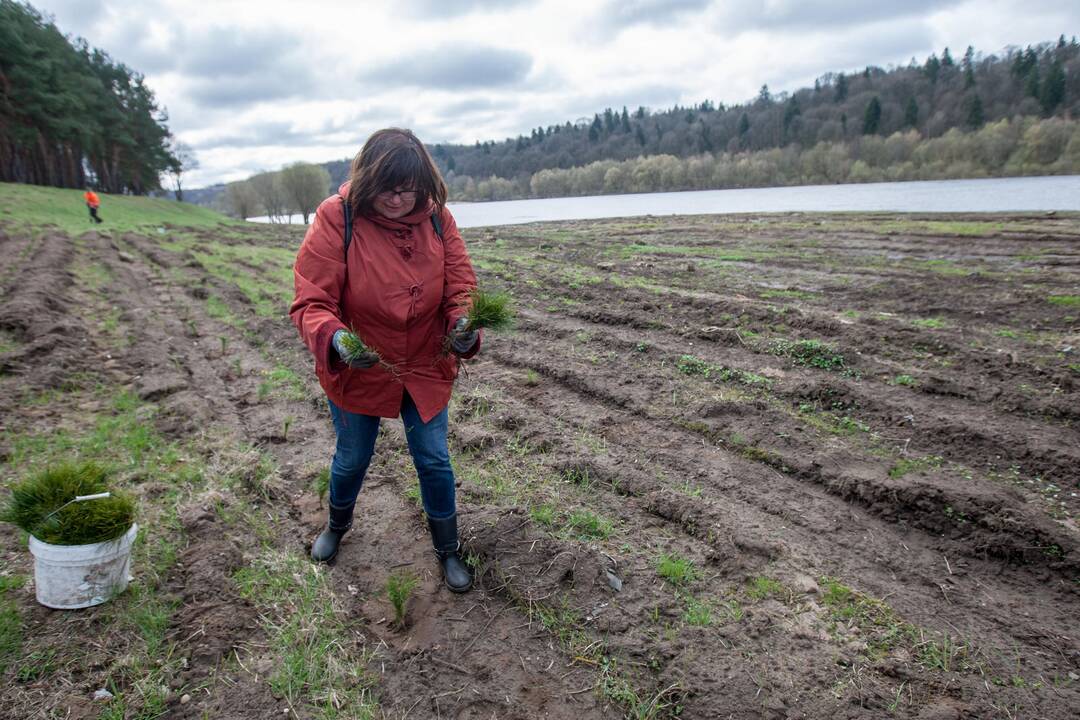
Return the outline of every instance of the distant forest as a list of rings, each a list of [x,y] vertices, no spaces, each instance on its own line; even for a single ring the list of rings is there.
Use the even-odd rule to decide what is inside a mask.
[[[440,144],[429,147],[450,185],[451,200],[483,200],[784,185],[1080,173],[1080,122],[1072,119],[1080,117],[1080,43],[1063,35],[1055,42],[1007,50],[1003,55],[981,56],[970,46],[958,60],[948,48],[922,61],[886,70],[871,66],[854,73],[827,73],[796,93],[772,93],[766,85],[747,103],[724,107],[707,100],[697,105],[663,110],[608,108],[588,119],[533,129],[528,136],[464,145]],[[346,179],[350,160],[325,163],[333,188]],[[196,191],[201,202],[223,202],[223,185]]]
[[[1061,36],[1057,42],[1011,50],[1001,56],[978,56],[970,46],[958,60],[948,49],[925,60],[889,70],[871,66],[858,73],[828,73],[818,78],[813,87],[775,95],[764,85],[753,101],[728,107],[708,102],[651,114],[647,109],[606,109],[589,120],[534,129],[529,136],[468,146],[436,145],[431,149],[450,181],[456,199],[490,199],[511,196],[641,191],[642,182],[631,183],[615,174],[603,188],[585,179],[580,192],[574,187],[573,174],[540,171],[582,168],[602,161],[622,162],[659,155],[681,160],[694,158],[722,169],[712,177],[647,183],[653,190],[791,183],[805,181],[838,182],[874,179],[907,179],[856,169],[854,178],[840,166],[824,172],[794,170],[794,157],[815,149],[818,155],[846,155],[850,167],[862,158],[867,167],[883,165],[876,157],[863,158],[863,144],[870,142],[872,156],[878,139],[904,133],[903,147],[912,148],[921,139],[941,138],[951,131],[971,133],[1000,120],[1019,118],[1080,117],[1080,45]],[[752,157],[761,162],[760,151],[786,149],[786,168],[763,177],[729,170]],[[972,158],[973,163],[931,171],[933,177],[1003,174],[1007,157],[993,167]]]
[[[142,194],[159,188],[161,173],[176,169],[179,162],[171,151],[167,118],[139,73],[112,60],[109,55],[79,39],[71,43],[53,24],[32,7],[10,0],[0,0],[0,181],[78,188],[88,184],[107,192]]]

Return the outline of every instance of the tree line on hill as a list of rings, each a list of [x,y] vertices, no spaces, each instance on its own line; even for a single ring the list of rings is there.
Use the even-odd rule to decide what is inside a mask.
[[[590,119],[533,129],[530,135],[471,145],[434,145],[431,152],[447,176],[474,178],[476,183],[494,177],[513,181],[519,193],[530,194],[531,177],[540,170],[577,168],[602,160],[626,161],[640,156],[665,155],[681,158],[704,155],[732,155],[789,146],[809,149],[820,143],[855,143],[867,136],[883,136],[914,131],[924,138],[938,138],[952,129],[972,132],[1000,119],[1020,117],[1080,117],[1080,44],[1061,35],[1058,41],[983,57],[969,47],[958,62],[947,47],[940,55],[932,54],[923,62],[886,70],[872,66],[855,73],[827,73],[816,80],[814,86],[791,93],[772,93],[766,85],[751,102],[727,107],[709,102],[652,113],[642,106],[633,111],[608,108]],[[457,190],[467,192],[467,183],[459,180]]]
[[[921,62],[886,70],[874,66],[855,73],[826,73],[813,86],[790,93],[772,93],[765,85],[751,102],[727,107],[706,101],[691,107],[675,107],[664,111],[607,109],[589,119],[537,128],[528,136],[464,145],[436,144],[429,148],[449,183],[451,200],[500,200],[521,198],[782,185],[1080,173],[1080,124],[1070,118],[1080,116],[1080,43],[1061,36],[1058,41],[1008,50],[1002,55],[981,56],[970,46],[958,61],[947,48]],[[326,191],[346,180],[350,159],[324,163],[330,178]],[[223,186],[203,190],[198,201],[222,205]],[[264,206],[262,214],[285,218],[288,208]],[[235,203],[228,201],[222,208],[237,214]],[[261,194],[229,190],[256,198]]]
[[[165,111],[158,107],[153,92],[145,85],[143,76],[82,39],[68,40],[49,19],[30,6],[11,0],[0,0],[0,181],[78,188],[90,185],[107,192],[143,194],[159,188],[162,172],[172,172],[177,181],[187,162],[189,168],[194,161],[189,149],[172,145]]]

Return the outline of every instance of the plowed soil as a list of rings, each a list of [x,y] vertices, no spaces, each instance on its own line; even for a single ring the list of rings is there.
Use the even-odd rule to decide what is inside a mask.
[[[431,551],[399,422],[386,420],[350,535],[326,577],[346,632],[327,653],[362,659],[358,678],[385,718],[1072,718],[1080,714],[1080,228],[1077,216],[903,216],[875,215],[720,216],[573,222],[469,230],[464,234],[483,286],[512,293],[518,316],[515,332],[489,338],[456,387],[451,426],[464,548],[478,572],[475,591],[458,597],[443,588]],[[360,717],[359,711],[311,687],[282,691],[281,619],[238,580],[270,552],[301,559],[326,518],[316,481],[332,455],[333,430],[307,354],[285,314],[301,229],[253,227],[225,232],[172,228],[158,236],[0,234],[5,267],[0,312],[0,454],[14,461],[21,438],[107,413],[93,389],[112,386],[137,394],[155,433],[201,450],[213,476],[241,478],[185,495],[175,512],[176,556],[161,563],[157,592],[170,601],[160,707],[140,706],[137,683],[122,673],[126,648],[106,643],[110,605],[69,614],[35,605],[31,586],[11,592],[26,629],[22,657],[51,649],[59,661],[29,679],[16,660],[3,673],[0,716],[102,718],[117,707],[90,698],[102,686],[133,699],[123,717]],[[399,629],[383,588],[390,573],[406,569],[420,579]],[[33,574],[16,532],[7,528],[4,559],[11,573]],[[146,476],[132,481],[144,507],[151,509],[168,488]],[[251,450],[227,461],[213,449],[225,437]],[[5,482],[24,471],[7,463]],[[262,457],[274,470],[255,473]]]

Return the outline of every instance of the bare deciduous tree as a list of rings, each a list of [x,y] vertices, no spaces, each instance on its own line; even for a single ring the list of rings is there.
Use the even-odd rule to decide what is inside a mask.
[[[281,172],[263,172],[248,179],[254,191],[271,222],[281,222],[288,214],[286,195],[282,183]]]
[[[258,207],[258,199],[251,185],[247,180],[230,183],[226,186],[226,200],[231,213],[235,216],[243,220],[255,215]]]
[[[327,195],[329,191],[330,177],[325,168],[307,163],[299,162],[282,168],[281,179],[285,194],[292,206],[302,214],[304,225],[308,224],[309,217]]]
[[[169,165],[168,173],[173,179],[177,201],[183,202],[182,179],[183,173],[199,168],[199,162],[193,149],[186,142],[174,140],[169,148],[171,157]]]

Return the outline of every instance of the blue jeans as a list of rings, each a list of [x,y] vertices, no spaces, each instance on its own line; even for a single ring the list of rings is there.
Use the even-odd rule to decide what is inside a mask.
[[[455,479],[450,462],[447,440],[448,412],[446,407],[427,423],[423,423],[412,399],[406,391],[403,396],[401,411],[408,446],[418,475],[423,506],[426,514],[435,519],[448,518],[456,513],[455,496]],[[330,503],[337,507],[349,507],[355,502],[373,454],[381,417],[350,413],[328,401],[337,437],[335,452],[330,471]]]

